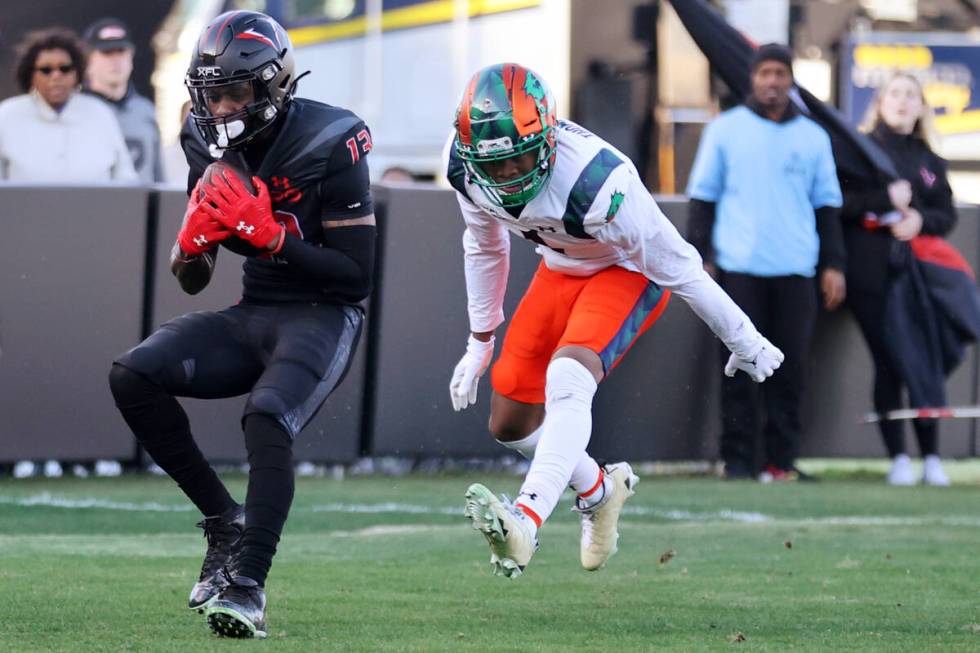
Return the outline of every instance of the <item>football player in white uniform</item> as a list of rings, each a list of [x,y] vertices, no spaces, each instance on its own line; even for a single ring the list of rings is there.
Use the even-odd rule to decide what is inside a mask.
[[[472,484],[466,494],[466,515],[489,542],[494,573],[509,577],[519,577],[537,547],[537,530],[550,515],[567,485],[577,491],[576,508],[582,515],[581,563],[589,571],[600,568],[616,550],[619,513],[638,479],[626,462],[601,467],[585,452],[591,433],[591,403],[599,382],[611,371],[636,339],[656,321],[673,293],[685,300],[732,352],[724,372],[746,371],[757,383],[774,374],[784,355],[756,330],[750,320],[703,270],[700,256],[660,211],[629,159],[603,140],[574,123],[556,120],[554,99],[541,77],[518,64],[504,63],[483,68],[472,77],[457,111],[448,171],[466,224],[463,242],[471,335],[449,386],[456,411],[475,403],[479,379],[489,366],[494,348],[494,331],[504,320],[502,305],[508,277],[509,230],[535,243],[543,259],[509,326],[500,357],[493,367],[490,431],[497,440],[533,460],[515,502],[499,499],[482,484]]]

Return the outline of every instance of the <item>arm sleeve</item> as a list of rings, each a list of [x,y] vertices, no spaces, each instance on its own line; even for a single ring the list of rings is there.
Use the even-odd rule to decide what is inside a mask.
[[[702,261],[695,248],[682,238],[672,223],[667,219],[643,185],[636,178],[627,191],[617,218],[598,230],[595,235],[598,240],[614,246],[639,270],[654,283],[669,289],[687,303],[692,309],[734,354],[751,361],[762,347],[762,338],[749,318],[703,269]]]
[[[716,218],[717,203],[692,198],[689,204],[688,239],[705,262],[713,262],[715,257],[713,245],[713,230]]]
[[[716,119],[705,130],[700,142],[691,172],[687,193],[689,197],[709,202],[716,202],[721,198],[725,184],[726,168],[724,154],[719,137],[719,124]]]
[[[284,246],[277,255],[325,290],[338,294],[352,301],[359,301],[367,297],[371,289],[373,277],[376,231],[374,225],[358,225],[325,229],[325,241],[322,247],[305,242],[291,234],[286,233]]]
[[[952,230],[958,220],[953,200],[951,188],[948,182],[945,162],[935,156],[937,163],[936,168],[937,172],[936,187],[929,196],[929,201],[923,203],[920,209],[923,219],[922,234],[944,236]]]
[[[475,333],[491,332],[504,322],[503,302],[509,273],[510,240],[505,226],[481,210],[457,191],[457,198],[466,226],[463,236],[464,268],[467,292],[469,322],[471,331]]]
[[[845,270],[846,252],[844,244],[842,227],[839,216],[840,212],[838,208],[830,206],[823,206],[815,210],[816,227],[819,239],[819,258],[818,265],[820,269],[832,268],[841,271]]]
[[[333,172],[320,182],[321,216],[323,227],[323,246],[307,242],[290,234],[285,234],[285,242],[278,256],[326,291],[338,294],[352,301],[359,301],[367,297],[372,288],[377,230],[373,224],[344,225],[345,221],[373,215],[373,202],[370,190],[370,175],[366,159],[367,149],[354,162],[344,145],[342,155],[332,157],[328,169]]]

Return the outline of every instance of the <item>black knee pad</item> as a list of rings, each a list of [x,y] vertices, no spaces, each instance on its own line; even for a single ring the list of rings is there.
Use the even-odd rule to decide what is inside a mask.
[[[161,392],[161,388],[152,382],[143,375],[118,362],[114,362],[109,372],[109,385],[117,406],[123,406],[143,402]]]
[[[285,430],[289,437],[295,437],[296,433],[291,432],[285,421],[285,415],[289,408],[287,401],[276,388],[255,388],[250,395],[246,404],[243,420],[243,428],[250,417],[263,417],[277,423],[278,427]]]

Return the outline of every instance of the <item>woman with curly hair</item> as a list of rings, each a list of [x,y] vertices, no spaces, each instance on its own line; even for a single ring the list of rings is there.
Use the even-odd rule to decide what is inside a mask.
[[[17,82],[24,94],[0,102],[0,179],[18,182],[70,184],[136,180],[136,175],[118,123],[111,111],[102,101],[79,93],[81,75],[85,62],[83,47],[74,33],[61,27],[28,34],[20,45],[15,72]]]

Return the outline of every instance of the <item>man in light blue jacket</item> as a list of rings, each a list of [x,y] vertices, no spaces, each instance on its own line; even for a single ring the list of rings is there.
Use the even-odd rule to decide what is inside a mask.
[[[826,309],[833,310],[844,298],[844,251],[838,214],[842,199],[829,137],[821,127],[800,113],[790,98],[793,82],[791,50],[780,44],[760,46],[751,68],[752,94],[744,104],[722,114],[707,127],[699,147],[688,189],[691,200],[690,241],[699,249],[706,267],[726,291],[787,356],[784,365],[761,391],[767,418],[763,430],[766,444],[760,479],[789,480],[806,477],[794,465],[801,428],[799,412],[807,352],[817,312],[816,273]],[[738,376],[723,379],[721,452],[729,478],[751,478],[757,474],[755,444],[759,432],[758,389]]]

